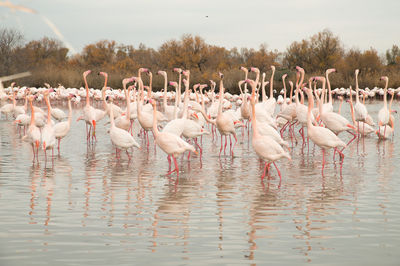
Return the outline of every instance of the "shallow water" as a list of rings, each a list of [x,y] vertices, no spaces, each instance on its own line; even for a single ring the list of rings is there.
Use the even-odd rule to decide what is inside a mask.
[[[181,172],[178,180],[175,174],[167,177],[168,167],[166,156],[158,147],[155,152],[151,137],[150,149],[134,150],[130,162],[124,152],[118,160],[106,131],[105,119],[99,123],[97,132],[98,142],[92,146],[86,146],[84,123],[74,122],[69,135],[61,143],[61,154],[45,164],[43,152],[39,154],[40,165],[32,164],[31,146],[22,141],[13,125],[3,118],[0,122],[0,227],[0,265],[140,265],[146,264],[184,265],[292,264],[369,265],[398,264],[400,259],[400,179],[398,175],[400,159],[399,134],[395,135],[393,140],[380,141],[373,135],[360,142],[355,141],[344,151],[345,157],[343,164],[329,152],[323,175],[321,171],[322,152],[312,144],[304,147],[299,143],[291,149],[292,161],[282,160],[277,163],[283,176],[281,182],[273,166],[267,179],[260,180],[263,169],[246,136],[238,135],[239,142],[235,149],[235,156],[218,156],[219,142],[211,142],[211,135],[203,138],[204,153],[201,159],[194,154],[188,162],[186,156],[178,160]],[[371,115],[376,120],[381,101],[367,104]],[[348,141],[351,135],[342,133],[342,139]],[[81,110],[74,110],[74,119],[80,115]]]

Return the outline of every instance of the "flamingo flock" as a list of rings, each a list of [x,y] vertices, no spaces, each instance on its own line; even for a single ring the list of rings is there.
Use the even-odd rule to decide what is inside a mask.
[[[173,68],[177,80],[168,80],[167,71],[158,71],[156,75],[163,76],[164,84],[162,91],[153,92],[152,83],[153,74],[148,68],[140,68],[136,76],[128,77],[122,80],[122,89],[113,89],[107,87],[108,73],[98,72],[98,78],[104,78],[104,86],[98,89],[90,88],[86,77],[92,73],[90,69],[83,73],[84,88],[65,88],[60,85],[54,89],[48,84],[43,88],[16,87],[14,82],[1,95],[2,106],[0,112],[7,119],[14,117],[13,123],[17,126],[23,140],[31,144],[34,163],[39,163],[39,149],[43,150],[46,163],[48,157],[47,152],[51,150],[51,160],[54,156],[54,148],[61,154],[61,140],[68,135],[71,127],[84,122],[86,129],[86,145],[95,145],[97,140],[98,124],[103,118],[108,117],[109,121],[104,123],[109,129],[101,134],[108,134],[111,142],[115,148],[115,154],[118,160],[123,149],[130,161],[135,150],[149,149],[151,141],[166,154],[169,165],[168,175],[175,173],[179,176],[178,158],[187,152],[188,161],[192,159],[191,153],[201,158],[203,152],[202,141],[204,137],[216,143],[219,135],[220,146],[218,156],[235,156],[234,150],[238,140],[238,132],[242,131],[243,139],[247,136],[254,152],[265,165],[260,179],[271,173],[269,165],[273,164],[280,179],[283,178],[277,164],[280,160],[291,160],[293,148],[298,142],[296,135],[300,136],[303,146],[313,143],[322,149],[322,172],[326,162],[325,152],[331,149],[339,155],[339,160],[343,163],[346,148],[357,138],[362,139],[375,133],[379,140],[387,140],[394,136],[394,120],[392,103],[395,96],[400,96],[400,88],[394,89],[388,88],[389,78],[384,75],[378,82],[384,82],[384,88],[360,89],[358,85],[359,69],[355,70],[355,91],[352,87],[331,89],[329,75],[335,73],[336,69],[328,69],[324,76],[312,76],[305,83],[305,70],[296,66],[296,81],[289,81],[290,93],[286,88],[286,74],[282,75],[283,88],[278,94],[274,88],[275,67],[271,66],[272,73],[269,81],[266,81],[266,73],[261,74],[258,68],[240,67],[244,74],[243,79],[238,83],[240,95],[233,95],[226,91],[223,74],[219,73],[219,94],[214,93],[218,83],[210,80],[210,84],[190,84],[190,71],[177,68]],[[383,97],[383,105],[375,122],[368,112],[364,99],[378,97]],[[78,107],[85,98],[81,114],[75,123],[72,119],[72,104]],[[345,97],[350,111],[351,119],[347,119],[341,112]],[[67,101],[68,113],[52,106]],[[340,102],[339,109],[335,113],[333,106],[335,95]],[[345,134],[350,134],[352,138],[346,144],[341,137]],[[145,85],[141,75],[147,75],[149,83]],[[135,133],[134,126],[135,122],[141,128]],[[40,108],[44,100],[48,111]],[[146,147],[140,147],[140,137],[144,142]],[[229,140],[229,155],[225,155]],[[270,85],[268,95],[264,87]],[[175,168],[171,170],[172,160]]]

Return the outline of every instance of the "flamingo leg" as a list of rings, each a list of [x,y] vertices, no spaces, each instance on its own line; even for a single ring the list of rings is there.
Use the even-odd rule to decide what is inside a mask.
[[[273,163],[277,171],[281,181],[281,178],[282,180],[281,174],[276,164],[275,163],[274,161]]]
[[[227,139],[227,138],[226,134],[225,136],[225,140],[224,149],[224,156],[226,153]]]
[[[222,142],[223,144],[222,136],[221,134],[221,143],[219,155],[220,157],[222,150],[223,146]]]
[[[266,161],[265,163],[263,173],[261,177],[261,180],[263,180],[266,174],[267,167],[268,163]]]
[[[234,147],[235,147],[237,143],[237,139],[236,134],[232,135],[234,136],[235,142],[233,145],[231,155],[232,153],[232,158],[234,155],[234,151],[233,153]]]
[[[322,172],[323,172],[325,164],[325,151],[326,150],[322,149],[323,156],[322,165]]]

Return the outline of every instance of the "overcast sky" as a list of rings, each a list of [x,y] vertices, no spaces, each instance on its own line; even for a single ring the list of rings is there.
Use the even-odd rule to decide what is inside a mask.
[[[259,48],[260,44],[266,43],[269,49],[276,49],[282,52],[294,41],[305,39],[326,28],[330,29],[334,34],[339,36],[346,49],[351,48],[368,49],[372,46],[382,54],[394,44],[400,45],[400,0],[382,0],[378,1],[362,0],[338,0],[334,1],[316,0],[251,0],[245,1],[225,0],[79,0],[9,0],[13,4],[26,6],[37,11],[41,15],[24,13],[19,11],[14,12],[0,5],[0,26],[13,27],[21,31],[27,40],[38,39],[45,36],[57,38],[57,36],[40,15],[47,17],[57,27],[68,43],[81,53],[83,46],[103,39],[114,40],[121,44],[131,44],[136,47],[141,43],[156,49],[164,42],[171,39],[178,39],[185,33],[202,36],[207,43],[228,48],[236,47]]]

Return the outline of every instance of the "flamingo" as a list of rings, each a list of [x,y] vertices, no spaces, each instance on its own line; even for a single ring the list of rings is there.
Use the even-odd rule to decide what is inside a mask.
[[[123,89],[124,91],[127,104],[127,109],[125,115],[122,115],[116,118],[115,121],[115,126],[124,130],[129,131],[129,130],[131,126],[131,114],[130,107],[131,109],[130,100],[130,95],[128,90],[127,92],[126,86],[128,83],[134,81],[134,79],[132,78],[126,78],[122,80],[123,85]]]
[[[54,125],[54,128],[55,136],[58,142],[58,153],[60,153],[60,145],[61,139],[62,139],[67,135],[70,130],[72,117],[72,114],[71,99],[76,96],[72,94],[71,93],[68,97],[68,111],[69,109],[68,116],[68,120],[66,121],[60,122]]]
[[[311,113],[314,106],[314,101],[312,93],[311,86],[312,78],[310,78],[309,83],[309,89],[305,88],[308,98],[309,102],[307,116],[307,133],[313,142],[321,148],[323,153],[322,170],[323,170],[325,162],[325,149],[344,147],[346,147],[346,144],[330,130],[324,127],[315,126],[312,124],[312,120]],[[341,151],[337,150],[343,161],[344,155]]]
[[[41,133],[39,129],[35,124],[35,114],[33,106],[33,101],[35,97],[35,96],[32,95],[28,97],[29,104],[31,109],[31,119],[30,124],[28,128],[27,133],[22,139],[23,140],[28,142],[31,143],[32,148],[33,152],[33,163],[36,160],[38,163],[38,151],[40,143],[41,137]]]
[[[385,81],[384,94],[384,106],[379,110],[378,117],[378,128],[380,132],[380,128],[383,127],[384,129],[383,137],[384,136],[385,136],[386,125],[389,123],[390,115],[389,108],[388,110],[387,103],[387,94],[388,82],[388,78],[387,76],[383,76],[379,79]]]
[[[266,169],[269,168],[270,164],[273,163],[276,169],[281,181],[281,174],[278,168],[274,162],[280,159],[285,158],[291,160],[291,156],[286,152],[283,149],[278,143],[268,136],[260,135],[257,129],[257,120],[255,114],[255,95],[256,83],[252,80],[246,80],[247,84],[248,82],[252,88],[252,95],[250,100],[252,109],[252,124],[253,128],[252,135],[252,146],[256,153],[261,159],[265,161],[264,171],[261,179],[265,178]]]
[[[359,122],[360,121],[366,123],[368,113],[367,109],[364,104],[362,104],[359,100],[359,94],[358,79],[359,69],[357,69],[355,70],[356,88],[356,103],[354,106],[355,119]],[[360,131],[359,126],[357,131]]]
[[[226,136],[231,134],[235,137],[235,142],[231,151],[231,155],[233,156],[233,150],[237,142],[236,132],[235,131],[234,122],[231,118],[231,117],[227,115],[222,112],[222,105],[224,92],[223,79],[223,74],[219,72],[220,78],[220,86],[219,99],[218,114],[216,120],[216,125],[221,135],[221,146],[219,154],[220,156],[222,149],[222,137],[225,136],[225,148],[226,148],[227,141]]]
[[[170,120],[174,119],[174,110],[175,110],[174,106],[171,106],[167,105],[167,86],[168,82],[167,73],[164,71],[158,71],[157,74],[163,76],[164,78],[164,88],[163,101],[163,105],[165,116],[167,117],[168,121],[172,121]]]
[[[83,73],[84,83],[85,81],[86,97],[86,104],[84,108],[83,109],[83,119],[85,120],[86,124],[86,131],[87,141],[90,142],[90,133],[92,133],[92,142],[94,138],[96,138],[95,132],[96,128],[96,113],[95,108],[90,105],[89,94],[89,88],[87,82],[87,77],[91,72],[91,70],[88,70]],[[79,121],[82,118],[78,118]],[[88,131],[88,127],[89,125],[89,129]]]
[[[110,109],[110,137],[113,144],[115,145],[116,149],[116,156],[118,157],[119,152],[117,151],[120,150],[126,150],[126,154],[130,160],[131,158],[127,150],[128,149],[134,146],[138,148],[140,148],[140,146],[129,132],[123,129],[116,127],[114,120],[113,107],[113,102],[111,98]],[[131,79],[126,80],[126,79],[123,80],[127,83]]]
[[[331,87],[329,79],[329,74],[332,73],[337,72],[336,69],[332,68],[326,70],[326,81],[328,88],[328,94],[329,98],[328,102],[323,105],[323,107],[324,111],[329,112],[333,112],[333,101],[332,96]],[[325,100],[326,102],[326,99]]]
[[[374,128],[373,128],[369,125],[361,121],[357,122],[355,119],[353,103],[352,99],[352,95],[350,92],[350,97],[348,101],[350,105],[351,115],[353,123],[353,125],[358,127],[358,133],[362,135],[362,136],[366,136],[371,133],[374,132]],[[350,86],[350,90],[351,92],[351,88]]]
[[[50,149],[52,150],[52,157],[54,154],[54,148],[56,141],[55,131],[51,120],[51,107],[49,101],[49,96],[48,98],[49,91],[44,92],[44,98],[48,109],[47,122],[45,126],[43,127],[41,136],[42,138],[42,147],[45,153],[45,159],[47,162],[47,153],[46,151]]]
[[[153,124],[152,126],[156,144],[168,155],[168,160],[170,164],[170,156],[172,156],[175,165],[175,169],[167,173],[167,176],[174,172],[176,172],[179,178],[179,168],[177,162],[175,158],[186,151],[191,151],[198,154],[194,147],[186,142],[176,135],[168,132],[159,132],[157,125],[157,120],[156,116],[157,112],[156,103],[154,100],[150,99],[150,103],[152,104],[153,108]]]

